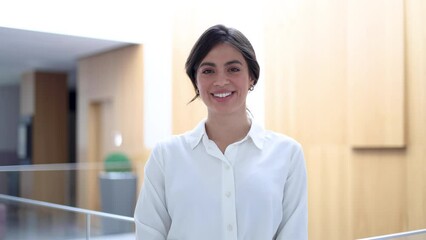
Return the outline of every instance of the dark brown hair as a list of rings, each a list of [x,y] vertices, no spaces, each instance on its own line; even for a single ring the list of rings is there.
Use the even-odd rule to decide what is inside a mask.
[[[228,43],[240,51],[248,65],[249,74],[255,86],[259,78],[260,68],[256,58],[255,52],[249,40],[239,31],[237,29],[225,27],[224,25],[215,25],[206,30],[197,41],[193,47],[187,59],[185,66],[187,75],[188,75],[193,85],[196,95],[190,102],[194,101],[199,95],[196,79],[196,73],[201,62],[210,51],[214,47],[221,43]]]

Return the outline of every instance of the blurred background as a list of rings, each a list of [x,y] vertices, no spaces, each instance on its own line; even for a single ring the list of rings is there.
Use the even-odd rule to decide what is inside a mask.
[[[241,30],[254,45],[261,68],[261,77],[254,91],[249,94],[248,105],[256,120],[266,127],[293,137],[303,145],[307,164],[309,191],[309,239],[352,239],[426,228],[426,2],[422,0],[330,0],[198,1],[194,0],[151,2],[125,0],[108,2],[102,1],[6,1],[0,9],[0,194],[84,209],[130,216],[125,210],[112,210],[117,205],[127,205],[133,210],[135,197],[141,188],[144,165],[155,142],[169,135],[182,133],[191,129],[206,116],[206,110],[200,100],[187,105],[195,93],[184,69],[184,63],[192,46],[205,29],[218,23]],[[15,239],[10,227],[26,232],[36,231],[28,215],[15,210],[11,202],[0,200],[0,239]],[[66,219],[75,219],[77,233],[82,217],[48,213],[50,220],[42,224],[63,226]],[[117,179],[132,187],[125,193],[115,192],[123,188]],[[105,225],[104,221],[93,219],[93,224]],[[119,170],[109,164],[119,161]],[[129,204],[124,204],[123,196],[129,196]]]

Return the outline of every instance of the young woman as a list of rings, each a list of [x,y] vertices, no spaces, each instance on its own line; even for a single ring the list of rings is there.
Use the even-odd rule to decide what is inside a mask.
[[[186,71],[193,84],[196,95],[193,100],[200,97],[208,110],[207,119],[203,121],[193,130],[182,135],[172,137],[159,143],[153,150],[145,168],[145,178],[135,211],[135,218],[137,239],[146,240],[162,239],[189,240],[217,240],[228,239],[249,240],[286,239],[290,240],[307,239],[307,185],[305,163],[301,145],[287,136],[263,129],[247,114],[246,99],[248,92],[253,90],[258,80],[260,71],[253,48],[247,38],[238,30],[220,25],[216,25],[206,30],[195,44],[186,62]]]

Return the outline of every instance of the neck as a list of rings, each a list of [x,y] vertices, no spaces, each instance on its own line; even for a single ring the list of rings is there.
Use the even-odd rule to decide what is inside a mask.
[[[221,151],[224,153],[227,146],[244,138],[247,134],[249,130],[251,125],[251,121],[244,109],[244,113],[230,114],[226,114],[222,115],[214,114],[209,113],[206,123],[206,130],[207,134],[212,141],[214,141]]]

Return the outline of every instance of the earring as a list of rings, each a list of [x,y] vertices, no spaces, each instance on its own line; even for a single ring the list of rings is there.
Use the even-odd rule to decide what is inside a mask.
[[[199,90],[197,88],[195,91],[197,96],[201,95],[199,94]]]
[[[249,89],[249,91],[253,91],[254,89],[254,85],[252,84]]]

